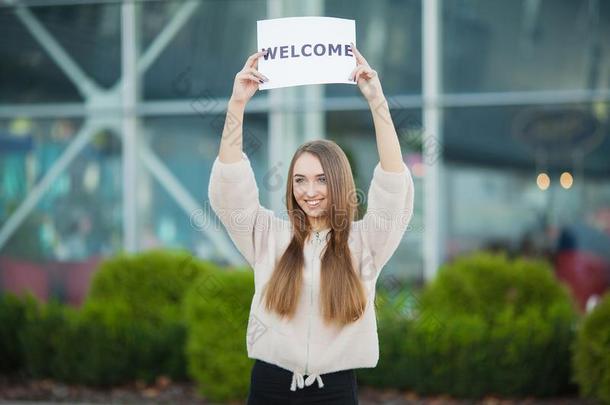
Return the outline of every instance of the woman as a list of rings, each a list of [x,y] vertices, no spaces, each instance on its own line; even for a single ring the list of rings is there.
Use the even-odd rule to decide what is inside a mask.
[[[376,281],[380,271],[398,246],[412,216],[414,187],[410,172],[403,162],[399,143],[377,74],[352,44],[357,64],[349,79],[357,83],[372,110],[380,161],[375,168],[369,191],[367,212],[361,220],[354,221],[357,210],[356,194],[351,168],[344,152],[333,141],[323,140],[309,142],[298,148],[289,166],[286,193],[286,203],[289,220],[284,220],[260,205],[257,184],[248,158],[242,151],[242,123],[245,105],[266,77],[257,71],[257,62],[263,51],[251,55],[242,70],[236,75],[218,156],[213,164],[208,193],[211,206],[222,222],[236,246],[254,269],[255,291],[251,305],[247,336],[248,357],[256,359],[252,371],[248,404],[282,404],[293,403],[354,404],[358,402],[354,368],[375,367],[379,358],[374,302]]]

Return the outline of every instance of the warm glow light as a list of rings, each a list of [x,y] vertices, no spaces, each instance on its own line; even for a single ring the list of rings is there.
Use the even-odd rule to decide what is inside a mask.
[[[550,184],[550,180],[549,176],[545,173],[542,173],[538,174],[537,179],[536,181],[538,186],[541,190],[547,190]]]
[[[573,183],[573,176],[568,172],[563,172],[560,177],[560,182],[561,186],[565,189],[570,189]]]

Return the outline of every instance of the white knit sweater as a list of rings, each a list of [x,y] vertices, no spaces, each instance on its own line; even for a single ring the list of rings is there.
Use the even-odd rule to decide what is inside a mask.
[[[374,307],[375,285],[380,271],[397,248],[412,217],[414,196],[413,180],[406,164],[402,173],[384,171],[377,163],[369,189],[367,211],[362,220],[352,222],[349,245],[356,269],[367,292],[367,304],[364,314],[359,320],[344,327],[329,326],[324,323],[319,306],[321,253],[331,229],[313,233],[304,246],[305,266],[303,270],[303,285],[295,316],[287,320],[265,310],[262,295],[263,288],[270,278],[275,265],[291,241],[291,223],[259,204],[259,194],[251,164],[246,155],[242,153],[242,160],[234,163],[222,163],[217,157],[213,164],[208,192],[211,207],[224,225],[233,242],[254,270],[255,292],[252,300],[246,338],[248,357],[277,365],[293,373],[291,390],[318,382],[319,388],[323,387],[322,374],[349,369],[375,367],[379,357],[377,327]]]

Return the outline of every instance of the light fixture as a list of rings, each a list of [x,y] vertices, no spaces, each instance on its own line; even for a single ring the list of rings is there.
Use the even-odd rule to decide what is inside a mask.
[[[568,172],[563,172],[560,177],[560,182],[561,186],[565,189],[570,189],[573,184],[573,176]]]
[[[550,179],[548,175],[543,172],[538,174],[536,181],[537,185],[541,190],[547,190],[550,184]]]

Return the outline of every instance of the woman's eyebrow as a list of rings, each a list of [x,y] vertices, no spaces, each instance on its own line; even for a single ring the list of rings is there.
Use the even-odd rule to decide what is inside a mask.
[[[300,174],[296,174],[292,177],[305,177],[304,175]],[[316,176],[314,177],[318,177],[325,176],[325,174],[323,173],[321,174],[314,175]]]

